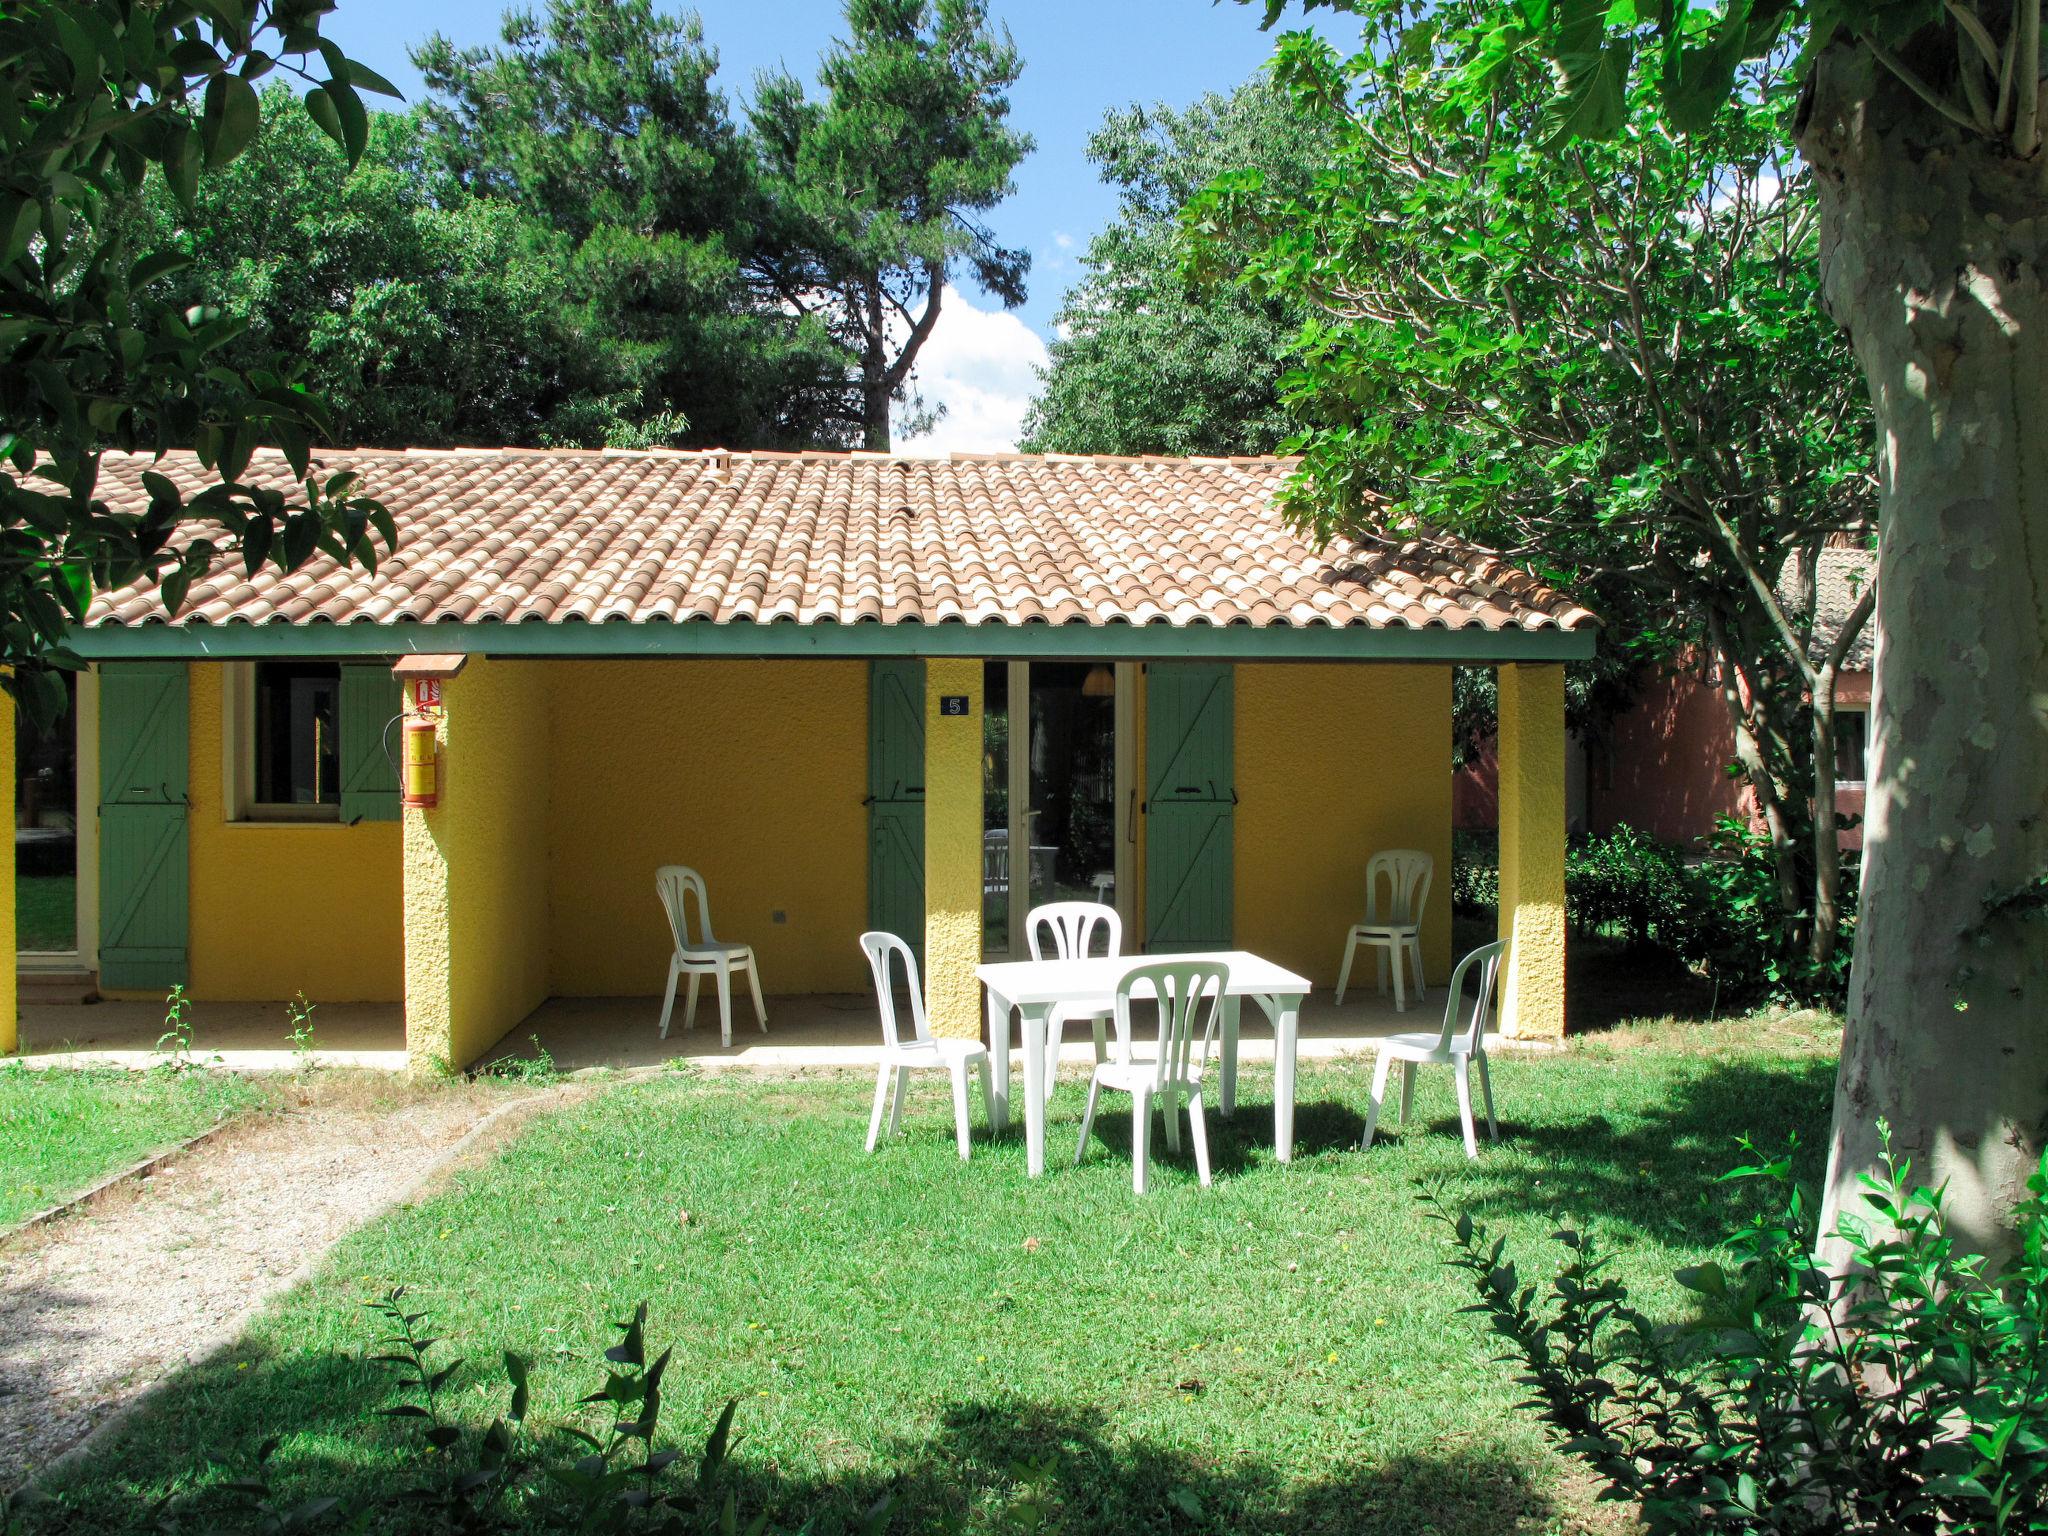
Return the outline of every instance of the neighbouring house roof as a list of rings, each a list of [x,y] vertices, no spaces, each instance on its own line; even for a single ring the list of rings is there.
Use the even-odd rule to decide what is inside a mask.
[[[1278,651],[1328,650],[1332,654],[1556,658],[1590,654],[1594,615],[1486,550],[1446,535],[1313,546],[1284,522],[1275,501],[1295,461],[998,455],[919,459],[874,454],[530,450],[350,450],[320,454],[322,471],[355,468],[396,517],[400,546],[373,574],[318,556],[296,572],[244,572],[237,556],[194,585],[183,613],[168,621],[153,585],[134,584],[96,598],[78,647],[86,655],[421,649],[583,653],[827,648],[888,653],[1024,654],[1049,649],[1052,636],[1114,655]],[[189,453],[165,457],[107,455],[100,492],[117,514],[146,506],[140,473],[153,467],[192,493],[209,479]],[[245,478],[289,489],[290,473],[279,454],[259,453]]]
[[[1852,609],[1877,572],[1876,552],[1868,549],[1825,548],[1820,551],[1817,567],[1814,638],[1818,645],[1832,647]],[[1855,670],[1868,670],[1873,665],[1876,625],[1866,621],[1845,655],[1844,667]]]
[[[1868,585],[1876,578],[1877,552],[1866,548],[1822,547],[1815,568],[1815,606],[1810,648],[1816,661],[1822,659],[1833,646],[1851,612]],[[1875,625],[1867,619],[1845,654],[1843,669],[1863,672],[1873,666]],[[1787,562],[1778,584],[1781,601],[1803,606],[1805,597],[1799,583],[1800,563],[1797,559]]]

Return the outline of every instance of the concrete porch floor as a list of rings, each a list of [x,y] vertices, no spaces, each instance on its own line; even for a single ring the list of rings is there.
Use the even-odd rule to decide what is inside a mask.
[[[93,1004],[24,1002],[20,1010],[20,1057],[29,1065],[106,1065],[140,1070],[164,1061],[155,1046],[165,1028],[162,1002],[103,1000]],[[194,1002],[190,1008],[193,1058],[236,1071],[284,1071],[303,1065],[289,1039],[290,1027],[284,1002],[240,1003]],[[313,1064],[397,1071],[406,1067],[402,1006],[395,1004],[321,1004],[313,1013]]]
[[[880,1029],[873,999],[865,994],[769,996],[769,1031],[761,1033],[743,996],[738,1002],[732,1048],[721,1046],[714,1002],[701,1003],[696,1030],[682,1031],[680,1005],[668,1040],[657,1038],[659,998],[550,998],[485,1054],[483,1061],[535,1057],[537,1040],[559,1071],[648,1068],[683,1059],[706,1068],[778,1069],[870,1066],[878,1057]],[[143,1068],[162,1062],[155,1043],[164,1030],[163,1006],[156,1002],[106,1001],[89,1005],[30,1002],[21,1007],[21,1059],[29,1065],[100,1065]],[[292,1070],[303,1064],[290,1044],[284,1003],[193,1003],[193,1056],[238,1071]],[[1441,1022],[1442,993],[1401,1013],[1369,991],[1354,991],[1341,1008],[1327,994],[1311,997],[1303,1013],[1300,1053],[1305,1060],[1367,1054],[1386,1033],[1435,1029]],[[396,1004],[322,1004],[314,1014],[313,1064],[396,1071],[405,1068],[403,1008]],[[1248,1005],[1243,1012],[1242,1060],[1271,1060],[1274,1039],[1259,1010]],[[1067,1030],[1062,1061],[1076,1066],[1093,1058],[1091,1037],[1084,1025]]]

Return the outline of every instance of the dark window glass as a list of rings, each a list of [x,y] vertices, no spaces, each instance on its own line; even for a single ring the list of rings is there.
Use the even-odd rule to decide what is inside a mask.
[[[76,950],[77,881],[76,673],[62,672],[68,703],[63,716],[42,730],[25,715],[16,715],[15,858],[17,948],[25,952],[60,953]]]
[[[1867,713],[1860,711],[1845,711],[1837,714],[1835,723],[1836,763],[1836,779],[1842,783],[1862,783],[1866,781]]]
[[[312,663],[258,663],[255,684],[255,801],[272,805],[339,805],[339,665]]]

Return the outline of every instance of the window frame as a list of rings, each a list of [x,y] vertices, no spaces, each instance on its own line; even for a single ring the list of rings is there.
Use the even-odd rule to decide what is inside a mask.
[[[343,826],[341,804],[256,801],[256,670],[260,661],[229,662],[223,690],[224,731],[223,794],[223,819],[240,826]],[[340,667],[337,662],[337,731],[339,707]]]
[[[1836,772],[1835,785],[1838,790],[1844,789],[1859,790],[1867,788],[1868,756],[1870,748],[1869,725],[1869,708],[1867,704],[1838,704],[1835,711],[1836,747]],[[1855,778],[1844,777],[1840,772],[1841,748],[1841,728],[1843,720],[1852,716],[1859,720],[1863,743],[1861,755],[1863,772]]]

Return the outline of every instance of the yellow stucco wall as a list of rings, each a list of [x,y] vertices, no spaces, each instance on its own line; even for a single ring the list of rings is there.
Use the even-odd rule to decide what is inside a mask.
[[[408,1051],[416,1068],[468,1064],[538,1006],[548,994],[550,903],[548,875],[548,663],[472,658],[462,675],[444,682],[438,806],[403,812],[406,1011]]]
[[[1235,827],[1235,943],[1307,976],[1319,989],[1335,986],[1347,929],[1363,916],[1365,865],[1374,851],[1413,847],[1433,854],[1436,866],[1423,923],[1426,974],[1433,983],[1446,979],[1450,963],[1451,669],[1440,665],[1349,664],[1239,665],[1235,671],[1235,769],[1240,798]]]
[[[860,991],[869,985],[857,938],[867,925],[866,764],[868,665],[858,661],[762,660],[547,662],[551,747],[548,838],[555,907],[550,950],[552,991],[571,996],[658,996],[670,955],[670,940],[654,888],[654,870],[663,863],[689,864],[705,876],[716,933],[755,947],[764,990],[774,993]]]
[[[925,996],[933,1034],[968,1039],[981,1033],[980,989],[973,972],[980,962],[983,934],[983,662],[969,659],[932,659],[926,669],[925,874],[926,903]],[[965,715],[942,715],[941,700],[948,695],[967,698]]]
[[[1501,982],[1503,1030],[1513,1037],[1561,1039],[1565,1028],[1565,889],[1566,796],[1563,667],[1556,665],[1511,665],[1499,667],[1499,935],[1510,943]]]
[[[223,796],[225,664],[194,664],[189,670],[189,992],[198,1001],[266,1001],[290,998],[302,990],[314,1002],[394,1002],[402,999],[401,828],[397,822],[272,824],[229,822]]]

